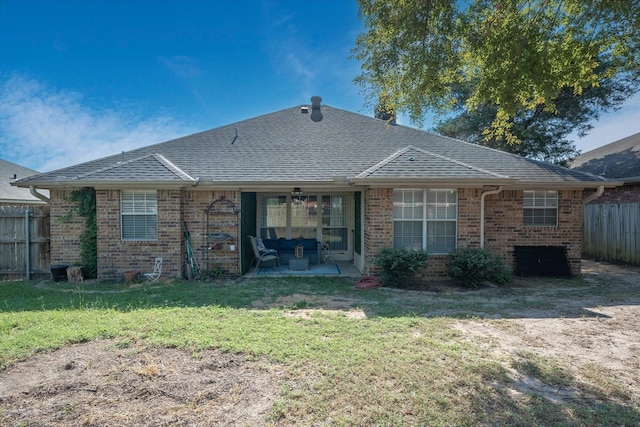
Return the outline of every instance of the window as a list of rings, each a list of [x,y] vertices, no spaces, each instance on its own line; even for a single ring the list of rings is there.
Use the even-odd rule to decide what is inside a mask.
[[[523,216],[525,226],[557,226],[558,204],[558,195],[557,191],[523,191],[523,205],[524,209]]]
[[[264,239],[276,239],[279,237],[285,237],[287,230],[287,196],[271,195],[262,196],[260,207],[261,221],[260,236]]]
[[[152,191],[135,190],[131,191],[122,191],[121,196],[122,240],[152,241],[157,239],[157,191]]]
[[[393,197],[394,233],[393,244],[395,248],[408,248],[418,250],[425,249],[432,254],[447,254],[456,248],[457,236],[457,190],[447,189],[432,190],[428,189],[395,189]]]

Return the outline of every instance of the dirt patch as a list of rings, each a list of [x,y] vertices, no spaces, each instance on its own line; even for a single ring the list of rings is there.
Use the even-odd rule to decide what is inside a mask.
[[[544,310],[529,312],[518,318],[494,320],[475,320],[457,322],[455,326],[469,338],[489,352],[504,356],[509,360],[515,360],[524,352],[560,360],[570,369],[570,374],[578,381],[582,380],[587,372],[592,376],[597,375],[621,386],[629,392],[631,401],[640,402],[640,305],[640,269],[590,262],[583,262],[584,279],[595,285],[603,284],[629,291],[628,295],[613,301],[604,300],[595,293],[586,293],[582,296],[570,293],[563,297],[555,297],[552,306]],[[536,381],[524,373],[511,368],[510,375],[513,381],[513,393],[527,393],[533,391],[553,401],[572,400],[576,394],[568,388],[552,387]],[[545,298],[544,292],[539,298]]]
[[[94,426],[145,425],[217,425],[221,426],[244,425],[264,425],[274,401],[278,398],[281,369],[273,364],[248,361],[242,356],[208,350],[195,355],[180,349],[128,347],[119,349],[114,341],[97,341],[73,345],[51,352],[38,354],[26,361],[15,364],[2,373],[0,383],[0,399],[3,409],[0,418],[1,425],[32,425],[47,426],[70,425]]]
[[[353,308],[353,305],[358,303],[361,300],[323,295],[290,294],[290,295],[278,297],[274,302],[266,303],[261,300],[254,301],[252,307],[260,309],[277,308],[292,309],[285,312],[285,316],[289,317],[306,318],[311,318],[314,314],[331,315],[343,315],[350,318],[359,319],[364,319],[367,317],[363,310]]]

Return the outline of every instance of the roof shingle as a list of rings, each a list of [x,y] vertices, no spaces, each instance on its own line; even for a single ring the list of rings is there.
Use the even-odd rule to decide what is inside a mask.
[[[142,184],[188,182],[200,177],[220,184],[280,182],[284,183],[331,182],[337,177],[365,179],[407,179],[443,180],[463,177],[477,180],[480,185],[507,178],[524,183],[550,183],[592,186],[606,182],[603,178],[573,170],[530,160],[521,157],[400,125],[394,125],[381,120],[322,105],[323,120],[314,122],[308,114],[302,114],[300,105],[199,133],[133,150],[123,154],[132,161],[123,161],[122,154],[111,156],[43,174],[19,183],[23,185],[36,184],[44,189],[55,184],[58,176],[74,177],[76,183],[85,185],[95,182],[136,182]]]

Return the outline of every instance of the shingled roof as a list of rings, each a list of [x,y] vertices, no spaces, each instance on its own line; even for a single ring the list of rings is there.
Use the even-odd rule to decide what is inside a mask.
[[[0,204],[9,205],[7,204],[24,205],[36,205],[45,204],[47,203],[31,194],[29,190],[22,188],[17,188],[10,185],[14,180],[32,176],[39,172],[2,159],[0,159]],[[44,192],[43,196],[48,197],[48,192]]]
[[[625,181],[631,178],[636,180],[640,180],[640,132],[595,149],[585,153],[579,156],[571,162],[571,167],[579,171],[586,172],[602,176],[611,179],[617,179]]]
[[[605,178],[540,162],[381,120],[327,106],[322,106],[322,121],[313,120],[307,105],[285,109],[195,134],[42,174],[17,182],[21,186],[34,185],[44,189],[59,186],[153,185],[157,187],[177,185],[182,186],[198,183],[233,186],[263,186],[281,184],[325,184],[339,180],[362,184],[387,182],[390,186],[401,182],[478,184],[545,185],[576,187],[593,187],[608,183]]]

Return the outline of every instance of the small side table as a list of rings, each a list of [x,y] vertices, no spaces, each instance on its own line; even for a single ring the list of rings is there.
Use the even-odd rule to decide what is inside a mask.
[[[307,257],[303,257],[301,258],[290,258],[289,261],[289,266],[290,270],[295,271],[301,271],[308,270],[309,266],[309,258]]]

